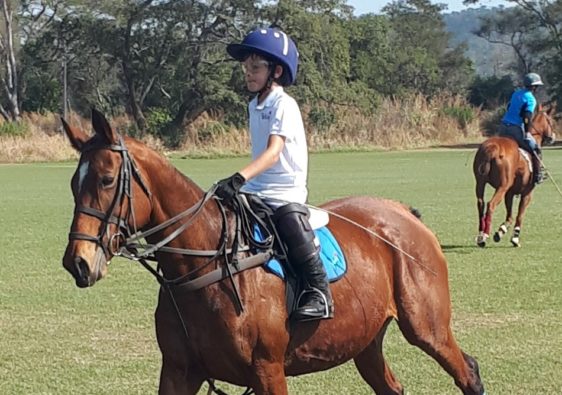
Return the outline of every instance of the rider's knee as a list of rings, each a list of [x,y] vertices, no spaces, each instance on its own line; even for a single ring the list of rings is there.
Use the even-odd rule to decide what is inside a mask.
[[[274,214],[273,217],[277,230],[283,242],[286,244],[290,261],[304,261],[311,258],[317,253],[318,249],[315,235],[308,220],[309,212],[305,206],[295,203],[290,203],[277,209]]]

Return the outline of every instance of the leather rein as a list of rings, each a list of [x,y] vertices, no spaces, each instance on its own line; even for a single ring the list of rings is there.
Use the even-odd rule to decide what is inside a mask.
[[[240,196],[235,199],[234,206],[238,208],[236,218],[236,234],[230,248],[226,248],[229,243],[228,223],[225,207],[219,199],[214,199],[215,185],[193,206],[158,225],[144,231],[138,230],[134,209],[134,201],[132,179],[137,181],[153,207],[152,196],[125,144],[123,138],[119,135],[119,144],[104,144],[92,139],[82,148],[81,153],[105,149],[120,153],[122,161],[119,172],[117,191],[107,212],[83,205],[76,205],[75,214],[83,214],[97,218],[101,223],[99,235],[93,236],[80,232],[69,232],[69,240],[83,240],[95,243],[102,249],[106,257],[121,256],[138,262],[151,273],[168,293],[183,329],[186,339],[190,338],[185,322],[181,314],[172,289],[179,289],[190,291],[200,289],[226,278],[230,279],[240,312],[244,310],[237,286],[233,278],[235,274],[263,264],[273,256],[273,238],[270,234],[264,241],[257,240],[252,236],[251,220],[263,224],[252,210],[241,210],[242,206],[248,204]],[[207,202],[213,198],[221,214],[222,228],[218,250],[199,250],[170,247],[166,246],[189,227],[200,213]],[[208,257],[207,262],[192,271],[174,279],[165,279],[159,264],[155,269],[146,261],[156,261],[155,252],[180,254],[185,256]],[[187,218],[187,220],[165,238],[155,244],[147,244],[144,239]],[[188,279],[220,257],[224,258],[224,264],[210,272],[193,279]],[[208,379],[209,393],[226,394],[215,386],[213,379]],[[252,247],[259,249],[257,254],[238,259],[238,253],[248,253]],[[118,229],[116,233],[110,235],[110,224],[116,225]],[[123,215],[123,205],[127,199],[129,203],[127,212]],[[254,392],[248,387],[243,395],[248,395]],[[245,239],[250,244],[240,245]],[[113,214],[118,208],[118,215]],[[262,228],[267,232],[267,226]]]
[[[79,213],[95,217],[101,222],[99,235],[93,236],[79,232],[69,232],[69,239],[90,241],[101,247],[107,256],[121,256],[141,263],[158,281],[161,285],[172,286],[189,291],[197,290],[228,277],[232,279],[233,274],[261,265],[273,255],[271,236],[263,242],[255,240],[247,226],[249,221],[244,215],[236,215],[236,226],[237,230],[231,248],[226,248],[229,243],[226,209],[219,199],[213,199],[216,186],[211,187],[195,205],[158,225],[144,231],[138,231],[134,208],[134,201],[132,179],[137,181],[152,204],[152,195],[120,135],[119,144],[114,145],[101,143],[94,141],[83,148],[81,153],[105,149],[120,153],[122,161],[118,177],[118,186],[113,200],[107,212],[83,205],[77,205],[75,215]],[[222,224],[221,235],[218,250],[200,250],[169,247],[169,243],[176,238],[190,226],[209,200],[215,200],[221,214]],[[156,261],[155,252],[177,254],[196,257],[208,257],[207,262],[192,271],[173,279],[165,279],[159,266],[155,269],[146,261]],[[177,229],[156,244],[148,244],[143,239],[180,222],[184,221]],[[208,266],[220,257],[224,257],[226,264],[210,272],[193,279],[195,274]],[[263,252],[244,258],[238,259],[237,254],[250,252],[250,246],[257,247]],[[110,224],[117,225],[118,231],[110,235]],[[127,212],[123,215],[123,204],[127,199],[129,203]],[[241,245],[244,240],[248,240],[250,245]],[[118,209],[118,214],[113,214]]]

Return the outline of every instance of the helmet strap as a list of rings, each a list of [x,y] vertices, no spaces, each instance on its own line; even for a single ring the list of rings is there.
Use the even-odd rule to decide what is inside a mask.
[[[271,89],[272,85],[274,81],[274,76],[276,65],[277,64],[272,63],[271,65],[270,63],[268,78],[264,86],[258,92],[258,100],[261,101],[268,94]]]

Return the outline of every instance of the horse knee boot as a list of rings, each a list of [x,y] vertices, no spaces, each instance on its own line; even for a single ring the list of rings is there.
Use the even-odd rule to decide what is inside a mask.
[[[282,240],[286,244],[289,262],[302,279],[306,280],[307,286],[298,299],[298,305],[291,318],[298,320],[312,320],[333,317],[333,303],[326,272],[319,256],[319,249],[316,237],[308,221],[308,209],[300,204],[291,203],[277,209],[273,217],[278,232]]]

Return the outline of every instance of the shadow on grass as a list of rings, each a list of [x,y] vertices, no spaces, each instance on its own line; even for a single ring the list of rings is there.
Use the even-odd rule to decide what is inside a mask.
[[[440,245],[443,252],[447,253],[449,252],[459,254],[469,254],[477,250],[485,250],[486,248],[491,249],[489,248],[498,249],[511,249],[515,247],[503,244],[494,243],[492,244],[487,244],[487,246],[483,248],[478,246],[474,244],[466,245]]]

